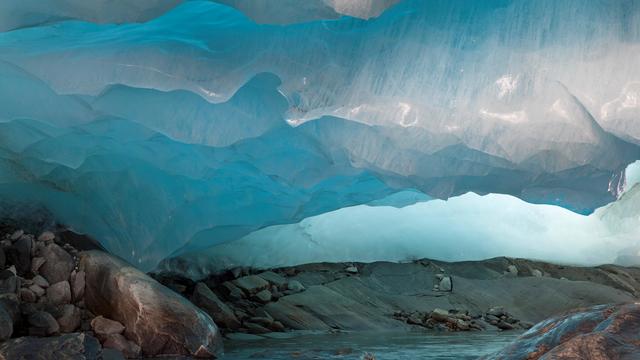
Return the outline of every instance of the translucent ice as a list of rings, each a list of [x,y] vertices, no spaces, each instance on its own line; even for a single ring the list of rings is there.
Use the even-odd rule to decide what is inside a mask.
[[[640,158],[640,122],[640,3],[636,1],[526,0],[413,0],[205,1],[141,0],[133,8],[122,1],[7,1],[0,3],[0,30],[0,54],[0,200],[2,204],[39,203],[67,225],[98,238],[108,249],[149,269],[168,256],[193,254],[209,248],[222,263],[266,264],[260,252],[275,264],[283,263],[275,249],[291,249],[290,262],[323,259],[401,259],[413,255],[457,259],[501,255],[517,255],[578,262],[610,261],[633,234],[637,211],[632,201],[638,171],[626,166]],[[305,257],[305,248],[313,248],[316,255]]]

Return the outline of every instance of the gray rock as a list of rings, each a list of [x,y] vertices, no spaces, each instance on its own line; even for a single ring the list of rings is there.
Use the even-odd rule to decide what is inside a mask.
[[[239,278],[242,274],[242,269],[241,267],[238,267],[231,269],[230,272],[232,275],[234,279],[235,279]]]
[[[1,246],[0,249],[0,269],[4,269],[6,262],[6,258],[4,250]]]
[[[31,262],[31,271],[35,274],[37,274],[42,266],[45,262],[45,259],[42,257],[34,257]]]
[[[15,294],[4,294],[0,296],[0,306],[4,307],[4,308],[10,315],[13,320],[14,324],[21,320],[20,302],[18,298]]]
[[[59,332],[60,329],[58,324],[54,317],[50,314],[46,312],[42,311],[38,311],[28,316],[29,330],[29,335],[34,336],[48,336]]]
[[[269,283],[261,277],[254,275],[248,275],[250,276],[245,276],[237,279],[233,281],[236,286],[250,294],[254,294],[262,290],[269,288]]]
[[[86,282],[84,300],[88,309],[95,314],[106,316],[122,323],[125,327],[125,337],[139,345],[144,356],[171,355],[187,355],[199,357],[213,357],[222,347],[222,339],[217,327],[210,316],[183,297],[170,290],[140,271],[121,260],[100,251],[94,250],[80,253],[80,269],[86,273]]]
[[[267,328],[271,326],[272,325],[274,321],[272,318],[268,317],[251,317],[246,321],[261,325],[262,326]]]
[[[300,282],[296,280],[293,280],[289,282],[287,286],[288,290],[289,290],[293,292],[300,292],[305,290],[305,288]]]
[[[124,332],[125,328],[123,324],[119,322],[114,320],[108,319],[102,316],[98,316],[91,321],[91,327],[94,332],[100,340],[105,339],[109,335],[117,334],[121,334]]]
[[[34,284],[44,289],[48,288],[50,285],[48,281],[43,277],[39,275],[36,275],[32,280]]]
[[[38,241],[47,242],[53,241],[55,238],[55,234],[49,231],[46,231],[39,235],[38,240]]]
[[[507,275],[513,276],[517,276],[519,271],[518,272],[518,268],[514,265],[509,265],[507,268]]]
[[[33,303],[37,301],[37,297],[35,293],[31,290],[27,288],[21,288],[19,291],[19,295],[20,299],[24,302]]]
[[[12,336],[13,332],[13,328],[14,322],[12,317],[9,311],[5,307],[1,302],[0,304],[0,341],[4,341],[8,339]]]
[[[75,333],[54,337],[43,338],[35,337],[24,337],[16,338],[0,344],[0,358],[11,359],[27,359],[42,360],[46,359],[65,360],[93,360],[103,358],[101,352],[101,347],[98,341],[91,336],[83,333]]]
[[[533,270],[532,271],[532,275],[535,277],[542,277],[543,275],[543,274],[540,270],[536,269],[535,269]]]
[[[191,299],[194,304],[209,314],[217,324],[225,328],[236,330],[240,327],[240,323],[231,309],[223,302],[203,283],[199,281],[196,285]]]
[[[451,277],[447,276],[444,276],[440,281],[440,282],[438,287],[440,292],[441,291],[449,292],[453,290],[452,280]]]
[[[126,339],[123,335],[119,334],[112,334],[107,336],[103,343],[103,347],[117,350],[121,352],[125,357],[130,358],[136,358],[140,357],[141,353],[141,349],[138,345],[131,341]]]
[[[36,284],[32,284],[34,285],[29,286],[29,290],[31,290],[37,297],[41,297],[45,295],[46,291],[43,288]]]
[[[354,266],[350,266],[346,268],[345,267],[345,272],[353,274],[357,274],[358,272],[358,268]]]
[[[55,243],[51,243],[43,248],[41,255],[45,260],[45,262],[40,269],[40,274],[51,284],[63,281],[68,280],[74,267],[74,261],[70,254]]]
[[[272,297],[272,295],[270,291],[265,289],[266,290],[259,291],[255,296],[256,299],[263,303],[267,303],[271,301]]]
[[[17,293],[19,281],[15,273],[9,269],[4,269],[6,270],[0,271],[0,294],[13,293]]]
[[[24,235],[24,231],[20,229],[21,230],[17,230],[10,236],[10,240],[12,241],[15,241],[19,239]]]
[[[228,296],[232,298],[232,299],[239,300],[245,298],[245,295],[243,291],[232,283],[230,282],[225,282],[221,285],[228,291]]]
[[[47,300],[50,304],[55,305],[67,304],[71,302],[71,291],[70,287],[69,282],[65,280],[54,284],[49,287],[46,292]]]
[[[261,325],[249,322],[246,322],[242,325],[252,334],[263,334],[271,332],[269,329],[262,326]]]
[[[33,242],[32,238],[28,236],[22,236],[15,242],[13,248],[15,252],[15,259],[13,259],[13,263],[15,264],[18,274],[24,274],[28,273],[31,269],[31,256],[32,252]]]
[[[287,281],[284,277],[272,271],[267,271],[259,274],[257,275],[259,276],[265,280],[278,287],[282,287],[282,286],[286,285]]]
[[[65,304],[62,310],[62,314],[58,317],[56,319],[59,325],[61,332],[65,333],[69,333],[74,331],[79,328],[81,321],[81,310],[77,307],[71,304]]]
[[[79,271],[76,275],[73,280],[72,287],[72,292],[73,300],[76,302],[80,300],[84,295],[85,285],[85,272],[83,271]]]

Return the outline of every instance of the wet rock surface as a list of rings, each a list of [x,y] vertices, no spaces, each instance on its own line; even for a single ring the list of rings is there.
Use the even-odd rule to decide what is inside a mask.
[[[602,360],[607,359],[640,359],[640,303],[633,302],[625,304],[611,305],[601,305],[593,307],[573,310],[543,321],[537,324],[513,343],[498,353],[482,358],[486,360],[532,360],[543,359],[547,360],[560,359]]]

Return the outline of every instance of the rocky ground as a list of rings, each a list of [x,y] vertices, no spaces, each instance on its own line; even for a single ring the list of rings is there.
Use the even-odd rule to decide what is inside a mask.
[[[446,263],[426,259],[405,263],[321,263],[274,269],[234,268],[198,281],[167,273],[145,274],[106,252],[88,238],[65,231],[43,232],[36,237],[21,230],[13,230],[0,235],[0,359],[116,359],[171,355],[189,357],[214,357],[221,349],[221,332],[229,339],[273,337],[275,333],[296,330],[314,330],[336,332],[347,330],[507,331],[528,329],[548,316],[559,315],[534,327],[512,346],[490,359],[554,359],[553,354],[565,354],[586,345],[602,354],[626,352],[635,355],[639,350],[635,338],[625,335],[628,329],[635,329],[637,306],[634,302],[640,292],[640,269],[616,266],[574,267],[520,259],[500,258],[471,262]],[[578,307],[622,303],[628,305],[608,306],[564,313]],[[582,359],[577,355],[566,359]]]
[[[484,261],[447,263],[424,259],[408,263],[322,263],[267,270],[236,268],[196,282],[173,274],[152,274],[160,282],[182,294],[211,315],[228,338],[247,338],[276,331],[301,330],[366,330],[431,329],[447,331],[468,331],[525,329],[550,316],[576,307],[607,303],[617,303],[633,301],[640,291],[640,269],[616,266],[582,267],[563,266],[521,259],[496,258]]]
[[[86,238],[66,233],[44,232],[36,237],[21,230],[17,230],[1,236],[0,245],[0,359],[112,359],[137,358],[143,356],[180,355],[212,357],[221,349],[221,339],[216,326],[210,317],[183,298],[129,265],[99,249],[99,245]]]

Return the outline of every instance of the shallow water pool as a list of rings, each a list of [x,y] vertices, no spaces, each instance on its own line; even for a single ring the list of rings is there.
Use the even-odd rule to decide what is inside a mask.
[[[332,334],[298,334],[276,339],[267,339],[243,341],[237,340],[225,342],[225,360],[266,359],[272,360],[289,359],[362,359],[365,352],[373,354],[376,360],[427,359],[431,360],[440,359],[454,359],[458,360],[475,359],[480,356],[492,353],[500,349],[515,339],[521,333],[517,332],[436,333],[428,332],[351,332]]]

